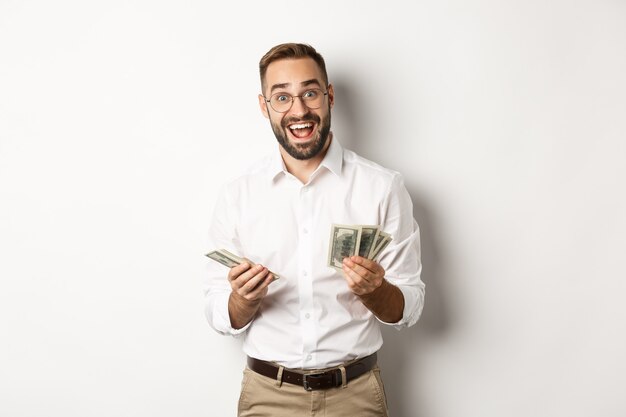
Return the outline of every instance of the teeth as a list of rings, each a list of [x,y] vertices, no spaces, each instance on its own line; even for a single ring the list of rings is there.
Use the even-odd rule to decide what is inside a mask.
[[[312,126],[312,123],[304,123],[300,124],[295,124],[288,127],[293,130],[296,129],[302,129],[307,128]]]

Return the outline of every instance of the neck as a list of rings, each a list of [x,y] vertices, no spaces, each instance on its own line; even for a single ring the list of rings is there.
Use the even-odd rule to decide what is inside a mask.
[[[286,152],[282,146],[279,147],[282,157],[288,172],[293,175],[304,184],[308,182],[312,173],[317,169],[324,158],[333,139],[333,135],[331,131],[325,145],[321,152],[312,158],[304,160],[300,160],[293,157]]]

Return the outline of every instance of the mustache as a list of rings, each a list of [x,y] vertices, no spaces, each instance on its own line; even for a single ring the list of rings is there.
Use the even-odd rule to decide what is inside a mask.
[[[286,118],[281,121],[281,127],[286,128],[289,124],[296,123],[315,122],[313,123],[319,124],[321,120],[320,117],[314,114],[310,113],[311,114],[305,114],[304,116],[300,117],[290,117]]]

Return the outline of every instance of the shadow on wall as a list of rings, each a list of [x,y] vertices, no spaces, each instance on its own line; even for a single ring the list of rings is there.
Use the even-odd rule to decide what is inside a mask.
[[[384,345],[379,356],[390,412],[393,417],[414,417],[428,414],[425,402],[422,402],[418,374],[420,370],[420,353],[429,340],[437,339],[450,330],[450,310],[446,308],[444,289],[445,279],[442,269],[442,254],[438,251],[435,214],[428,206],[428,202],[422,199],[416,190],[410,188],[411,178],[404,178],[414,206],[414,217],[420,226],[423,265],[422,278],[426,285],[426,299],[421,318],[415,326],[399,331],[387,326],[383,326]],[[373,130],[371,124],[376,119],[373,107],[358,103],[369,102],[366,97],[358,96],[360,89],[351,87],[349,79],[340,78],[334,85],[337,101],[333,113],[333,124],[342,127],[340,141],[345,148],[351,149],[368,158],[366,151],[367,143],[376,140],[367,133]],[[403,167],[393,167],[401,172]]]
[[[339,141],[344,148],[356,151],[358,154],[357,146],[359,139],[365,135],[361,129],[368,124],[359,119],[367,118],[361,114],[357,115],[357,109],[360,111],[358,104],[363,98],[358,97],[348,88],[348,84],[340,78],[332,83],[334,88],[336,98],[336,104],[332,112],[332,120],[333,132],[336,130],[335,127],[339,127],[340,134]]]
[[[423,271],[422,278],[426,286],[425,305],[420,319],[415,326],[399,331],[389,327],[383,327],[384,344],[379,358],[391,415],[395,417],[406,417],[425,416],[430,413],[426,408],[426,401],[422,402],[423,394],[417,381],[424,381],[419,376],[422,351],[428,343],[450,331],[450,310],[445,303],[445,279],[442,269],[442,258],[437,246],[436,234],[432,227],[436,222],[431,211],[415,192],[409,190],[414,206],[414,217],[420,226]]]

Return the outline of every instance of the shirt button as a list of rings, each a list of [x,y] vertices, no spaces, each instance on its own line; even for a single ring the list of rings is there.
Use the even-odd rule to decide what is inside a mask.
[[[304,234],[308,234],[308,229],[307,228],[303,228],[303,232]]]
[[[303,271],[302,273],[304,277],[305,275],[305,278],[308,274],[307,271]]]
[[[306,360],[309,361],[313,358],[312,357],[309,353],[309,355],[307,355]]]
[[[306,319],[309,319],[310,318],[310,314],[308,313],[306,313],[305,316]]]

